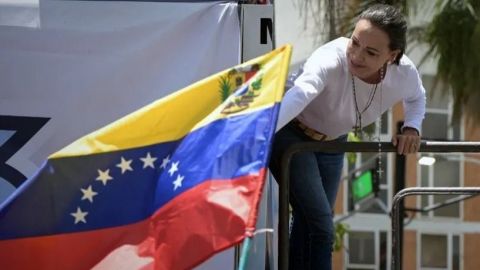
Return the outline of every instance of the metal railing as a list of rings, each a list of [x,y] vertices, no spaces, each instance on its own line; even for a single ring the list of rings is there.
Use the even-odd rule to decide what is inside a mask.
[[[474,195],[480,194],[480,187],[448,187],[450,188],[443,187],[439,187],[435,188],[431,187],[415,187],[411,188],[406,188],[397,193],[393,198],[391,216],[392,214],[392,270],[399,270],[401,266],[401,249],[398,245],[400,238],[400,232],[399,228],[401,223],[400,218],[401,213],[400,208],[400,203],[406,196],[415,195],[469,195],[473,196]]]
[[[396,152],[396,147],[393,146],[391,142],[341,142],[331,141],[329,142],[308,142],[293,144],[286,150],[281,159],[281,174],[278,180],[279,186],[279,226],[278,257],[278,269],[283,270],[288,269],[289,234],[289,189],[290,161],[295,154],[305,152]],[[446,142],[422,141],[419,152],[436,152],[451,153],[480,152],[480,142]],[[399,264],[400,250],[397,246],[399,241],[398,237],[397,226],[395,229],[392,221],[392,270],[399,270]],[[392,206],[392,218],[399,221],[398,206],[394,210]],[[463,190],[474,193],[477,188],[454,188],[456,191]],[[410,195],[410,189],[405,192],[399,192],[399,196],[406,196]],[[396,205],[402,200],[399,198],[395,202]],[[394,214],[393,210],[397,211]]]

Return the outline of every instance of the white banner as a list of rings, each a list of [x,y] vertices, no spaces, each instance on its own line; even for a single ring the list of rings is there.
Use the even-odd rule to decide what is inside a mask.
[[[47,156],[82,136],[195,81],[239,63],[240,53],[240,32],[237,3],[169,3],[147,2],[0,0],[0,203],[13,189],[12,183],[16,173],[28,177],[35,172]]]
[[[47,156],[84,135],[187,85],[240,62],[240,26],[237,3],[181,3],[90,1],[4,0],[0,0],[0,203],[15,190],[14,185],[35,173]],[[196,269],[233,269],[234,249],[229,249],[217,255]]]

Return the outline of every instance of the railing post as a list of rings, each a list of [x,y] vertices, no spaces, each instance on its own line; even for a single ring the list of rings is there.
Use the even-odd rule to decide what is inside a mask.
[[[412,188],[407,188],[402,190],[395,195],[392,202],[392,255],[391,270],[401,270],[401,250],[398,243],[401,241],[400,228],[401,224],[400,217],[401,213],[400,208],[401,202],[406,196],[415,195],[469,195],[480,194],[480,187],[450,187],[452,188],[440,187],[435,188],[429,187],[425,188],[421,187],[416,187]]]
[[[290,163],[291,160],[296,151],[295,149],[295,145],[292,145],[292,147],[289,147],[284,154],[281,159],[281,177],[279,181],[279,224],[278,228],[279,232],[278,251],[278,270],[287,270],[289,263],[289,185]]]
[[[395,190],[394,194],[396,194],[405,188],[406,172],[406,159],[405,155],[401,155],[396,152],[395,159]],[[399,219],[399,223],[398,232],[399,230],[398,248],[403,251],[404,221],[404,210],[405,204],[403,199],[398,202]],[[401,134],[401,129],[403,126],[403,121],[399,121],[397,124],[397,134]],[[403,255],[402,257],[403,252],[400,252],[400,256],[398,262],[400,269],[403,261]]]

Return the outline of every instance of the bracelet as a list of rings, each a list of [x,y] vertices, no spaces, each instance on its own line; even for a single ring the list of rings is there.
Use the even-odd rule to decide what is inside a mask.
[[[403,127],[402,130],[402,135],[404,131],[405,130],[410,129],[408,130],[413,130],[417,133],[418,137],[420,135],[418,130],[416,128],[405,126],[407,127]]]

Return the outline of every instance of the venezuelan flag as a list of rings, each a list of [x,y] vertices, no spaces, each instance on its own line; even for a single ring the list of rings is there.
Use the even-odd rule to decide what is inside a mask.
[[[49,157],[39,172],[18,189],[0,208],[0,264],[3,269],[189,269],[204,261],[215,253],[235,245],[252,234],[255,228],[257,212],[268,164],[271,140],[275,129],[279,106],[283,93],[291,51],[290,47],[286,46],[256,59],[214,75],[153,103],[113,123],[82,138]]]

